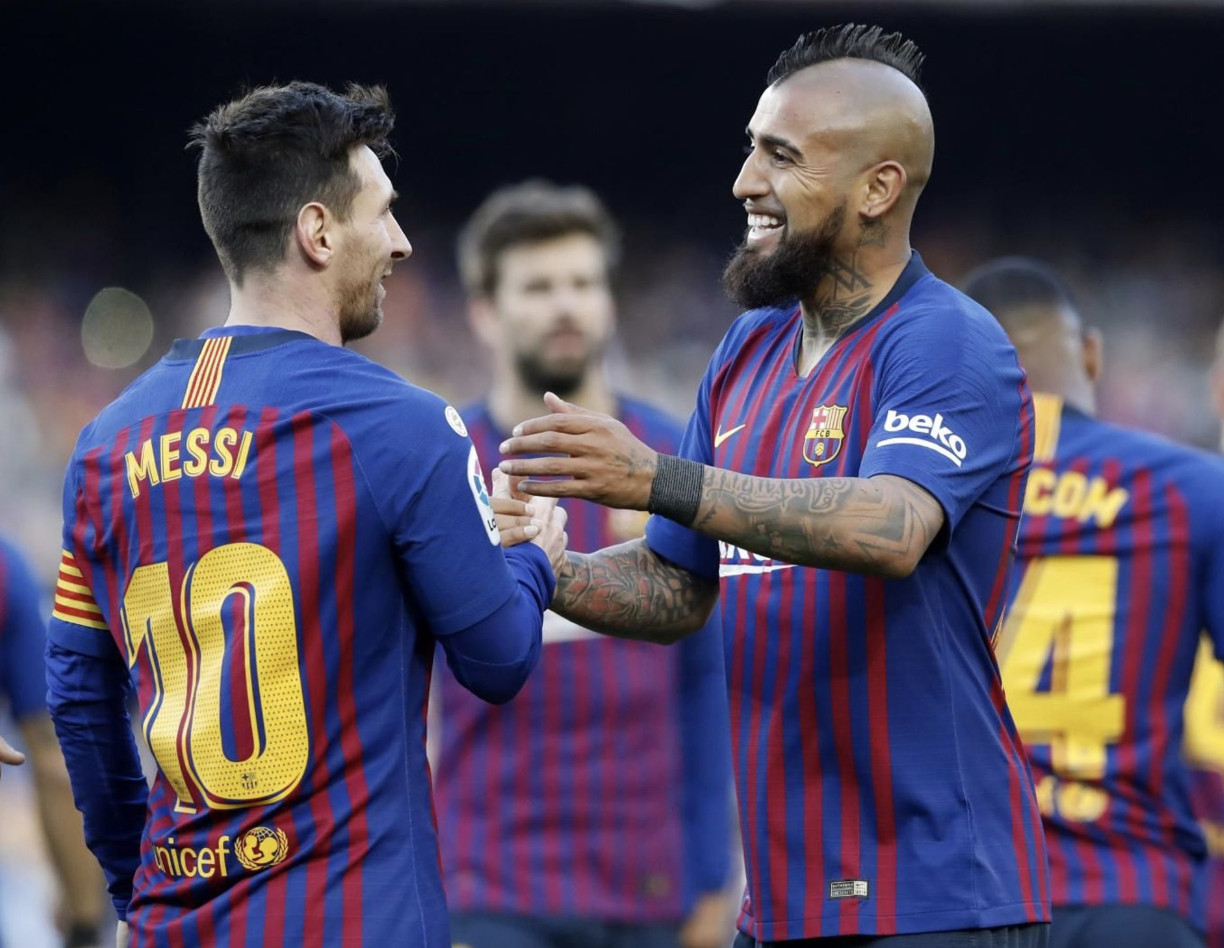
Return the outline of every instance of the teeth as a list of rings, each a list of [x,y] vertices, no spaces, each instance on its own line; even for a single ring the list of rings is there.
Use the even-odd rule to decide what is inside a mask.
[[[754,229],[770,229],[782,226],[782,222],[779,218],[769,215],[749,213],[748,216],[748,225]]]

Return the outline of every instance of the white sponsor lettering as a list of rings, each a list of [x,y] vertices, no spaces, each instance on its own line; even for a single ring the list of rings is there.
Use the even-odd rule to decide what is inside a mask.
[[[549,609],[544,614],[543,618],[542,641],[544,645],[602,638],[599,634],[577,624],[559,615]]]
[[[944,424],[944,417],[938,413],[933,416],[922,414],[909,415],[890,409],[885,417],[884,430],[889,433],[907,431],[927,436],[923,438],[903,436],[882,439],[876,443],[876,447],[898,444],[908,444],[929,448],[946,457],[960,468],[967,455],[967,444]]]
[[[757,575],[782,570],[792,569],[794,564],[777,561],[771,558],[719,540],[720,556],[719,576],[724,577],[746,575]]]

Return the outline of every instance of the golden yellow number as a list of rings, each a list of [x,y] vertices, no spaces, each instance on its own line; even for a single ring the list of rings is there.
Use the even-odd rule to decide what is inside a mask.
[[[1205,637],[1201,641],[1192,677],[1190,692],[1185,707],[1185,732],[1184,745],[1186,758],[1196,768],[1214,770],[1224,775],[1224,667],[1216,658],[1210,640]]]
[[[309,735],[299,662],[296,621],[288,572],[276,554],[259,544],[237,543],[214,548],[188,569],[177,597],[171,588],[167,563],[148,564],[134,571],[124,596],[123,615],[129,663],[134,665],[143,644],[152,670],[155,695],[143,721],[146,742],[178,797],[180,809],[193,810],[197,798],[210,808],[230,809],[270,803],[288,796],[303,778],[309,755]],[[226,653],[240,647],[247,698],[246,715],[255,740],[248,758],[234,761],[225,754],[222,741],[223,670]],[[236,604],[244,620],[232,632],[244,640],[227,642],[222,616]]]
[[[1058,777],[1074,780],[1096,780],[1104,776],[1108,745],[1120,739],[1125,729],[1125,698],[1110,691],[1118,569],[1117,558],[1101,556],[1055,556],[1035,558],[1027,567],[1000,641],[999,656],[1008,702],[1024,741],[1051,744],[1052,769]],[[1051,685],[1048,691],[1037,691],[1044,667],[1052,659]]]

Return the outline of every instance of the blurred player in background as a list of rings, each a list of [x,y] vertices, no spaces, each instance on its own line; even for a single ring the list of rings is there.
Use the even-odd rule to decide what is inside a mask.
[[[1034,465],[1027,487],[1011,609],[997,649],[1011,708],[1030,754],[1046,829],[1055,910],[1050,942],[1058,948],[1188,948],[1202,945],[1205,846],[1188,799],[1188,775],[1182,756],[1183,713],[1201,630],[1209,632],[1217,654],[1224,654],[1224,469],[1219,459],[1143,432],[1124,429],[1095,419],[1094,383],[1102,367],[1100,334],[1085,328],[1059,276],[1033,261],[1011,258],[990,263],[967,277],[964,290],[996,315],[1014,342],[1035,394],[1037,428]]]
[[[1046,859],[1028,765],[1007,709],[992,650],[992,635],[1001,616],[1032,445],[1031,402],[1014,350],[991,315],[929,272],[909,244],[910,221],[933,161],[933,125],[918,79],[922,55],[906,38],[859,25],[808,33],[779,57],[748,126],[749,152],[732,190],[748,211],[748,234],[727,269],[726,284],[747,312],[734,323],[709,365],[678,457],[654,452],[614,419],[549,396],[552,415],[518,425],[503,453],[564,455],[502,462],[530,494],[590,498],[615,507],[653,510],[644,539],[566,560],[553,609],[615,636],[673,641],[701,624],[721,589],[735,767],[748,885],[737,946],[798,942],[870,946],[1038,946],[1047,940]]]
[[[82,948],[101,944],[101,928],[105,914],[104,887],[97,863],[84,844],[80,815],[75,810],[64,762],[47,709],[44,650],[46,643],[40,589],[23,558],[10,543],[0,540],[0,701],[4,701],[17,724],[32,767],[36,802],[47,848],[60,888],[57,922],[68,948]],[[18,763],[8,746],[0,740],[0,763]]]
[[[454,943],[477,948],[563,948],[570,945],[636,948],[724,948],[731,914],[725,895],[730,848],[731,777],[725,727],[727,714],[720,631],[711,625],[672,650],[599,636],[550,613],[546,614],[540,668],[513,703],[497,708],[476,700],[449,676],[440,678],[441,737],[436,772],[440,840]],[[682,428],[656,408],[612,390],[602,361],[615,321],[611,280],[620,250],[616,226],[596,195],[586,189],[531,182],[497,191],[477,210],[461,236],[459,256],[474,331],[494,359],[489,397],[462,413],[486,470],[499,461],[498,445],[517,424],[536,413],[544,391],[556,391],[587,407],[615,415],[645,441],[666,452],[676,450]],[[569,546],[584,551],[642,536],[646,515],[567,500]]]
[[[380,325],[384,277],[412,251],[390,208],[396,195],[380,162],[394,120],[383,88],[351,86],[344,96],[309,82],[262,88],[217,109],[195,129],[201,215],[230,281],[231,306],[226,324],[175,346],[84,429],[69,464],[64,491],[64,550],[48,655],[50,703],[91,847],[107,872],[113,899],[135,946],[450,948],[425,751],[425,708],[435,645],[440,642],[459,681],[486,700],[508,701],[534,666],[563,541],[563,511],[540,518],[535,541],[504,553],[474,448],[455,409],[343,346]],[[134,686],[158,774],[147,794],[127,719],[124,698]]]

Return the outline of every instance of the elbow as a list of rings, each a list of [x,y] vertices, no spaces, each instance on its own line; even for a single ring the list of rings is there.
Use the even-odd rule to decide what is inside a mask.
[[[878,561],[875,565],[875,572],[884,578],[892,580],[901,580],[909,578],[916,570],[922,558],[922,552],[904,551]]]
[[[518,695],[527,681],[529,673],[525,670],[522,674],[513,679],[508,676],[497,682],[487,684],[478,690],[472,689],[477,697],[489,704],[496,706],[504,705]]]

